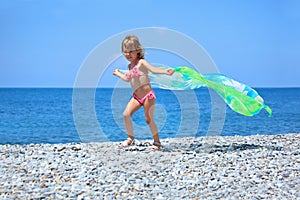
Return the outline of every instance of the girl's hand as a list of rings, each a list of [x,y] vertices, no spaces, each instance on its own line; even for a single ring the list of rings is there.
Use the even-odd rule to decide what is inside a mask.
[[[174,69],[170,68],[166,70],[166,74],[170,76],[173,75],[174,71],[175,73]]]
[[[126,78],[128,77],[119,70],[120,69],[116,69],[112,72],[114,73],[112,74],[116,76],[124,81],[129,82],[130,80]]]
[[[113,71],[113,75],[118,76],[119,71],[120,70],[116,69]]]

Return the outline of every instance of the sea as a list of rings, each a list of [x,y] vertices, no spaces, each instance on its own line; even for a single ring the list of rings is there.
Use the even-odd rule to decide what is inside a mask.
[[[66,88],[0,88],[0,144],[31,144],[48,143],[53,144],[62,143],[122,141],[127,137],[122,114],[133,92],[128,88],[85,88],[80,89]],[[155,88],[156,96],[155,116],[154,120],[158,126],[160,138],[193,137],[204,137],[209,135],[230,136],[244,136],[260,134],[277,134],[300,133],[300,88],[256,88],[257,92],[263,97],[265,104],[269,106],[273,112],[272,117],[263,109],[257,114],[253,116],[245,116],[232,111],[214,92],[204,88],[188,91],[172,91]],[[143,106],[132,117],[134,132],[137,139],[151,139],[152,135],[145,121]]]

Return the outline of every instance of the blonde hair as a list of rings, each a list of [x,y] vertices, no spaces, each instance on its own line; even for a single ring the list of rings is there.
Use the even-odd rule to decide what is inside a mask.
[[[138,37],[137,37],[133,35],[127,35],[122,42],[121,51],[124,52],[125,52],[125,50],[132,46],[136,49],[134,50],[140,50],[140,53],[139,51],[138,56],[140,59],[144,59],[144,50],[142,46],[139,41]]]

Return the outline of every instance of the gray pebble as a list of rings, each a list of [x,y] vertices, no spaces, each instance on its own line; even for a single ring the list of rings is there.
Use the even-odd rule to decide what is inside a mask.
[[[284,134],[280,135],[265,135],[224,137],[216,136],[197,138],[172,138],[161,140],[165,147],[157,152],[150,152],[146,150],[151,141],[139,141],[138,145],[125,149],[120,149],[117,142],[98,143],[44,144],[16,145],[0,145],[0,199],[295,199],[299,198],[300,192],[299,186],[300,168],[300,134]]]

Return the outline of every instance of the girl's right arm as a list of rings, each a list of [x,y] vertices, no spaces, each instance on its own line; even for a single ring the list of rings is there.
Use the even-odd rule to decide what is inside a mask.
[[[114,75],[118,77],[124,81],[129,82],[129,81],[126,76],[126,75],[122,73],[117,69],[116,68],[113,72],[113,76]]]

